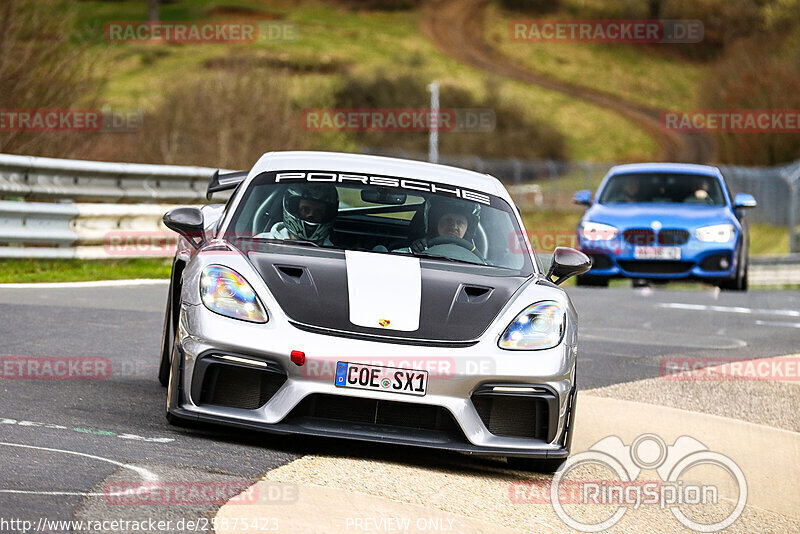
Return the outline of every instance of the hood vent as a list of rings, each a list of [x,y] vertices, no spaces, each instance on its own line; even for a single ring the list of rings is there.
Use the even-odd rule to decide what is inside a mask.
[[[486,302],[493,292],[494,288],[482,286],[468,285],[462,284],[459,289],[456,301],[460,303],[479,304]]]

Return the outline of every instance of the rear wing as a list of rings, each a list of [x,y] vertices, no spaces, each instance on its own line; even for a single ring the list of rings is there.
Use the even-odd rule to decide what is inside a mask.
[[[209,181],[206,196],[207,200],[210,200],[213,193],[221,191],[230,190],[235,188],[246,179],[249,171],[241,171],[222,174],[217,169],[214,173]]]

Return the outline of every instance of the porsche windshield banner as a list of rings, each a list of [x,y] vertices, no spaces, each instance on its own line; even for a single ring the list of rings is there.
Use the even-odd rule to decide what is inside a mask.
[[[345,185],[356,184],[403,189],[413,192],[422,192],[447,195],[492,206],[492,197],[484,193],[447,184],[426,181],[424,180],[362,174],[321,171],[289,171],[285,172],[268,173],[258,179],[262,183],[290,184],[295,183],[332,183]]]

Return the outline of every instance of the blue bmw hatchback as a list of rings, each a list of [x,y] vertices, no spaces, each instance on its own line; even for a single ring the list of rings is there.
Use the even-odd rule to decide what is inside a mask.
[[[578,278],[578,285],[608,285],[609,278],[620,277],[657,280],[693,279],[715,284],[724,289],[747,290],[748,236],[743,209],[757,206],[752,195],[740,193],[733,198],[719,169],[712,166],[663,163],[616,165],[605,176],[593,200],[589,190],[579,191],[574,198],[575,203],[589,206],[578,227],[578,242],[580,250],[591,256],[593,263],[591,270]]]

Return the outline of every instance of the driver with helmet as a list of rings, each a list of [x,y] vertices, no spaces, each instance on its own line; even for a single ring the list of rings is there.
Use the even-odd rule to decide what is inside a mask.
[[[425,236],[412,242],[408,248],[396,250],[398,252],[409,252],[420,253],[431,247],[444,244],[455,244],[461,246],[480,257],[473,240],[478,225],[480,214],[480,205],[473,202],[437,196],[432,196],[427,201],[424,210],[424,216]]]
[[[282,203],[283,211],[283,220],[274,224],[269,232],[259,234],[255,237],[278,239],[285,239],[309,241],[321,246],[334,246],[329,237],[338,211],[338,194],[335,186],[331,184],[294,184],[289,187],[284,194]]]

